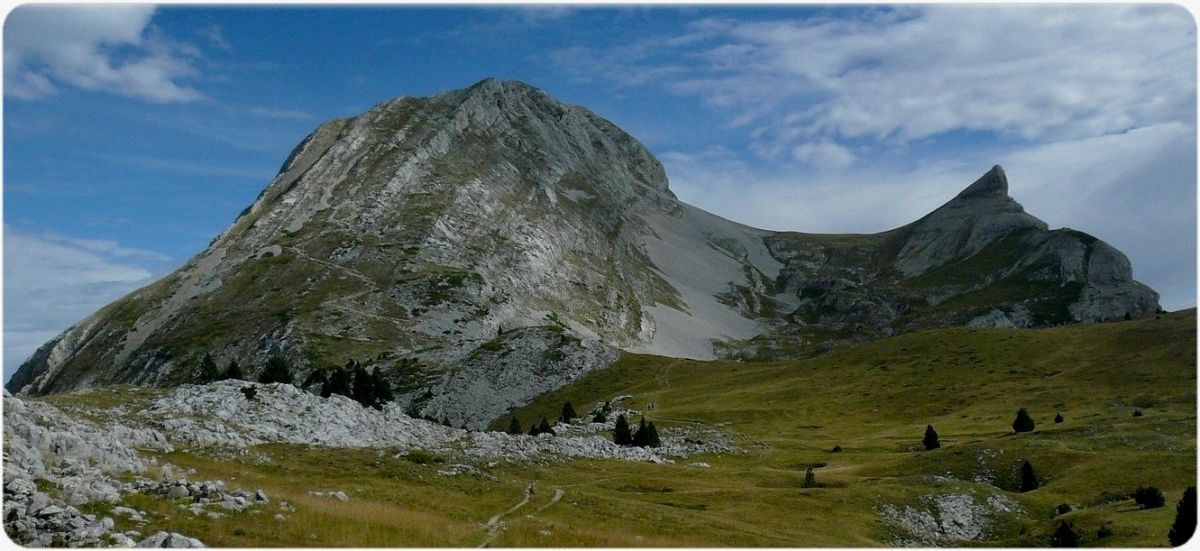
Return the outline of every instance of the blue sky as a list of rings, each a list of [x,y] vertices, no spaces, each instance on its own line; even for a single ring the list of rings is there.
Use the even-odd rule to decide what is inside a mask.
[[[682,7],[573,9],[558,7],[382,8],[92,6],[22,7],[7,16],[4,37],[4,367],[7,375],[40,344],[109,301],[170,271],[204,248],[262,190],[293,146],[324,119],[356,115],[384,99],[462,88],[488,76],[526,81],[569,103],[584,105],[630,132],[661,158],[681,199],[755,227],[823,232],[874,232],[906,223],[935,208],[996,163],[1006,166],[1012,195],[1051,226],[1081,229],[1112,243],[1131,257],[1137,277],[1162,293],[1167,309],[1196,305],[1196,27],[1185,9],[1169,6]]]

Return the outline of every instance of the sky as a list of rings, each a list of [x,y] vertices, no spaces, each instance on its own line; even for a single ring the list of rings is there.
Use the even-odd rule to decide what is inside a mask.
[[[683,201],[755,227],[816,232],[876,232],[905,224],[938,207],[996,163],[1005,166],[1012,196],[1050,225],[1091,232],[1129,255],[1137,278],[1161,293],[1164,307],[1175,310],[1196,305],[1196,25],[1187,10],[1172,5],[657,7],[208,7],[129,5],[20,6],[5,19],[3,39],[4,379],[41,344],[110,301],[171,271],[202,250],[267,185],[291,149],[324,119],[353,116],[386,99],[460,89],[487,77],[526,81],[567,103],[585,106],[631,133],[665,163],[672,189]]]

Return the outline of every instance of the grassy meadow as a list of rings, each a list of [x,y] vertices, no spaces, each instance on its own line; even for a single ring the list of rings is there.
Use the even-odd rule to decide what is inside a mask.
[[[743,453],[695,456],[664,465],[607,460],[552,461],[539,465],[477,465],[479,472],[448,476],[438,473],[451,463],[436,454],[263,445],[237,456],[184,450],[158,455],[159,460],[196,471],[192,480],[222,479],[229,488],[265,489],[272,502],[218,519],[195,516],[175,502],[147,496],[130,496],[126,503],[150,513],[150,523],[139,527],[117,517],[118,529],[174,530],[215,546],[881,546],[906,538],[905,533],[879,516],[881,506],[921,506],[926,495],[950,492],[1011,498],[1024,512],[997,515],[985,530],[982,545],[1045,546],[1059,522],[1071,522],[1088,546],[1166,546],[1175,504],[1186,487],[1196,484],[1196,313],[1192,310],[1142,320],[1037,330],[944,329],[894,337],[804,360],[763,363],[705,362],[626,354],[616,365],[549,394],[514,412],[525,427],[544,416],[553,418],[567,399],[581,412],[616,395],[633,395],[623,405],[646,412],[661,430],[687,424],[713,425],[735,438]],[[1144,511],[1128,495],[1141,484],[1163,490],[1168,505]],[[1018,467],[1026,459],[1034,465],[1042,487],[1019,494]],[[1038,423],[1035,432],[1014,434],[1010,423],[1023,406]],[[920,441],[928,423],[939,432],[942,448],[924,452]],[[308,495],[308,491],[346,491],[348,502]],[[819,487],[801,487],[808,465],[813,465]],[[281,498],[296,508],[277,521]],[[1065,502],[1073,511],[1059,515],[1054,509]],[[493,428],[506,428],[510,416],[503,416]],[[50,397],[66,406],[70,397]]]

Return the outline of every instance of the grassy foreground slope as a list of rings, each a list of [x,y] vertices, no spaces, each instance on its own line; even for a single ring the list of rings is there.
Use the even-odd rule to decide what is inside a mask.
[[[261,445],[246,454],[214,457],[211,451],[162,454],[159,459],[196,471],[192,480],[222,479],[232,487],[264,488],[273,501],[259,510],[212,519],[188,513],[172,501],[135,495],[133,505],[150,513],[150,523],[137,529],[180,531],[215,546],[559,546],[867,546],[899,543],[913,536],[880,517],[881,508],[925,507],[929,495],[1007,496],[1019,504],[1022,513],[994,515],[981,533],[988,545],[1045,545],[1059,521],[1072,522],[1089,546],[1165,546],[1175,502],[1196,477],[1195,311],[1142,320],[1041,330],[940,330],[896,337],[802,361],[771,363],[713,363],[634,355],[571,386],[543,396],[516,413],[525,427],[544,415],[553,418],[567,398],[582,412],[614,395],[634,395],[622,404],[647,412],[660,428],[689,423],[713,424],[736,438],[746,453],[699,456],[664,465],[598,460],[532,465],[476,465],[478,472],[449,476],[438,473],[451,465],[431,454]],[[1126,496],[1140,485],[1155,485],[1166,493],[1167,507],[1142,511]],[[1028,493],[1016,493],[1016,470],[1023,458],[1033,462],[1043,487]],[[1037,422],[1037,431],[1014,436],[1010,425],[1019,407],[1027,407]],[[937,427],[943,448],[930,452],[918,451],[926,423]],[[344,490],[351,498],[347,502],[307,495],[309,491]],[[821,487],[803,488],[805,466],[812,464]],[[296,506],[282,521],[274,518],[280,498]],[[1056,516],[1055,506],[1070,503],[1073,512]],[[1057,410],[1066,418],[1060,425],[1051,422]],[[1104,525],[1113,535],[1097,537]]]

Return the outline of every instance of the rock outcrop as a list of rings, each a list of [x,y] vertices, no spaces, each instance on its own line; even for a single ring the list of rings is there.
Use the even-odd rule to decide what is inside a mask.
[[[9,381],[8,389],[33,395],[119,383],[166,386],[197,381],[201,357],[210,353],[222,367],[235,360],[252,376],[274,355],[290,362],[297,378],[353,360],[384,374],[415,413],[479,429],[511,407],[611,362],[620,350],[691,358],[796,356],[833,345],[915,329],[949,325],[1039,326],[1142,316],[1157,309],[1157,294],[1133,280],[1127,258],[1103,242],[1073,230],[1051,230],[1008,196],[1005,173],[997,166],[945,205],[915,223],[876,235],[820,235],[758,230],[728,221],[677,201],[660,163],[635,139],[586,109],[565,105],[527,84],[487,79],[467,89],[422,98],[403,97],[383,102],[358,117],[325,122],[296,148],[261,195],[205,251],[168,276],[105,307],[40,348]]]

